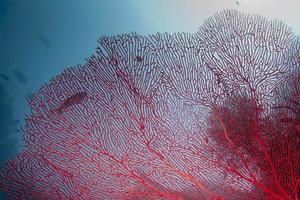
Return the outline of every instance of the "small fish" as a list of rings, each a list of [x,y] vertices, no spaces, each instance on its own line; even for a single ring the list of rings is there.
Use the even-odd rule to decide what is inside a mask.
[[[47,47],[50,48],[51,46],[48,40],[47,41],[47,37],[46,39],[43,35],[39,35],[38,39]]]
[[[18,70],[16,68],[14,71],[14,75],[17,80],[22,83],[25,84],[27,83],[27,80],[24,74]]]
[[[20,123],[20,120],[14,119],[16,120],[12,120],[11,119],[10,124],[15,126],[16,125]]]
[[[135,56],[137,57],[135,58],[137,62],[142,62],[143,61],[143,57],[139,56]]]
[[[87,92],[81,92],[77,93],[68,98],[57,108],[52,110],[52,113],[55,113],[60,114],[65,110],[69,108],[71,106],[79,104],[85,99],[86,99],[87,95]]]
[[[240,5],[239,1],[235,1],[236,4],[239,5]]]
[[[4,80],[8,82],[10,81],[10,79],[7,75],[0,73],[0,77]]]
[[[14,131],[18,133],[22,132],[21,131],[19,128],[15,128]]]

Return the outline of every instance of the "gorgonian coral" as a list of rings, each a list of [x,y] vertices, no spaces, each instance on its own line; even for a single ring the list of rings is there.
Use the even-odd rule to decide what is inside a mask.
[[[299,76],[300,50],[299,42],[290,29],[282,22],[228,10],[217,14],[206,21],[197,33],[159,34],[144,36],[134,33],[100,38],[96,54],[87,59],[86,64],[66,69],[48,84],[43,86],[29,101],[31,112],[27,117],[24,132],[25,148],[18,156],[8,162],[1,172],[0,185],[9,199],[201,199],[267,199],[294,200],[299,198],[300,138]]]

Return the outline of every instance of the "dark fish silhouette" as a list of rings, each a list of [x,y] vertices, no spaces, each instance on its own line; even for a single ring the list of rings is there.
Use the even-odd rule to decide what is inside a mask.
[[[10,79],[7,75],[0,73],[0,77],[4,80],[8,82],[10,81]]]
[[[17,80],[22,83],[25,84],[27,83],[27,80],[24,74],[18,70],[16,68],[14,71],[14,75]]]
[[[68,98],[57,108],[52,110],[52,112],[60,114],[65,110],[71,106],[79,104],[85,99],[86,99],[87,95],[87,92],[81,92],[77,93]]]
[[[240,5],[239,1],[235,1],[236,4],[239,5]]]
[[[135,60],[136,58],[136,61],[141,62],[143,61],[143,57],[139,56],[136,56]]]
[[[15,128],[14,131],[18,133],[22,132],[21,131],[19,128]]]
[[[20,123],[20,120],[16,119],[14,120],[10,120],[9,124],[13,125],[14,126]]]
[[[50,48],[51,46],[48,40],[47,41],[47,37],[46,39],[43,35],[39,35],[38,38],[46,47]]]

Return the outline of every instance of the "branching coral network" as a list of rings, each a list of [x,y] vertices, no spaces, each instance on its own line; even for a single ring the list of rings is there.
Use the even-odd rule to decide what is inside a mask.
[[[0,185],[8,199],[120,199],[124,200],[145,199],[157,199],[198,200],[207,199],[296,200],[300,198],[300,83],[300,42],[289,27],[277,20],[268,20],[258,15],[250,15],[231,10],[225,10],[208,19],[196,33],[158,34],[143,36],[134,33],[100,38],[96,54],[87,59],[85,64],[66,69],[38,91],[28,100],[32,112],[27,116],[24,128],[24,138],[26,146],[20,154],[6,163],[0,174]]]

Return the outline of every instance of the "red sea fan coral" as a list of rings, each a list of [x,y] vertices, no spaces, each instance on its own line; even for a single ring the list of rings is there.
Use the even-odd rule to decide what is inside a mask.
[[[8,162],[1,171],[0,184],[8,199],[187,199],[266,199],[295,200],[299,198],[300,140],[299,74],[300,46],[298,40],[287,26],[278,21],[271,21],[259,16],[251,16],[235,11],[223,11],[206,21],[196,34],[161,34],[141,36],[135,33],[101,38],[95,55],[87,59],[87,64],[66,69],[49,84],[42,87],[29,101],[31,112],[27,117],[24,129],[26,146],[22,153]]]

